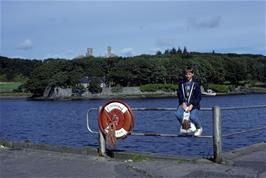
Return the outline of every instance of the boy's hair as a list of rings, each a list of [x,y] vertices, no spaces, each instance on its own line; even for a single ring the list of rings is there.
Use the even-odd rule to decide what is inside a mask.
[[[188,72],[192,73],[193,75],[194,72],[192,67],[186,67],[184,71],[184,75],[185,74]]]

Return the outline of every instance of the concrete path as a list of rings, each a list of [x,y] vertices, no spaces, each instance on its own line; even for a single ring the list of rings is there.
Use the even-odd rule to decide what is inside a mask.
[[[174,177],[187,178],[256,178],[266,178],[266,143],[262,143],[236,150],[232,152],[223,154],[224,164],[216,164],[206,159],[193,159],[189,160],[171,159],[145,159],[145,157],[142,159],[136,160],[128,158],[122,159],[115,159],[99,157],[95,154],[83,155],[85,154],[64,153],[34,149],[25,148],[19,149],[12,149],[4,147],[0,147],[0,177],[3,178],[20,177],[18,178],[38,177],[53,178],[70,177],[77,178],[81,177],[96,178],[125,178],[138,177],[142,178],[151,177],[158,178],[163,177],[170,178]]]

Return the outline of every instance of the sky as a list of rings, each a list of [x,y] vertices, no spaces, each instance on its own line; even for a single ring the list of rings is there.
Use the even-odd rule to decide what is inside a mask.
[[[93,56],[105,56],[107,52],[107,47],[110,46],[113,53],[119,56],[133,56],[143,54],[154,54],[159,50],[163,52],[167,49],[176,48],[180,47],[182,50],[185,46],[188,51],[205,52],[229,53],[250,54],[259,54],[266,55],[265,33],[266,23],[265,18],[266,14],[265,10],[266,6],[265,0],[254,1],[243,0],[237,1],[231,0],[217,1],[219,0],[200,1],[202,0],[186,1],[175,0],[165,1],[150,0],[142,1],[139,0],[131,1],[126,0],[122,1],[101,0],[97,1],[49,0],[44,1],[38,0],[31,1],[21,0],[0,0],[0,35],[0,56],[13,57],[32,59],[63,58],[72,59],[78,56],[86,54],[88,48],[93,48]]]

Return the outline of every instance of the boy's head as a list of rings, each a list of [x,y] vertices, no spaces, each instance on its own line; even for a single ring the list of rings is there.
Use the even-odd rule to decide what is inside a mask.
[[[189,81],[193,79],[192,78],[194,75],[193,68],[189,67],[187,67],[184,71],[185,78]]]

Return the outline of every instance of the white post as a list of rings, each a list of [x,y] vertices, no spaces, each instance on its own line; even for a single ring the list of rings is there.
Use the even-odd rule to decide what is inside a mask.
[[[215,106],[211,109],[213,109],[213,144],[214,158],[214,162],[219,163],[223,162],[222,161],[222,146],[221,129],[221,111],[219,106]]]
[[[101,129],[99,129],[99,155],[102,156],[106,156],[106,141],[105,136],[101,131]],[[98,110],[98,113],[99,115],[102,107],[100,106]]]
[[[106,142],[105,137],[101,131],[99,129],[99,155],[102,156],[106,156]]]

